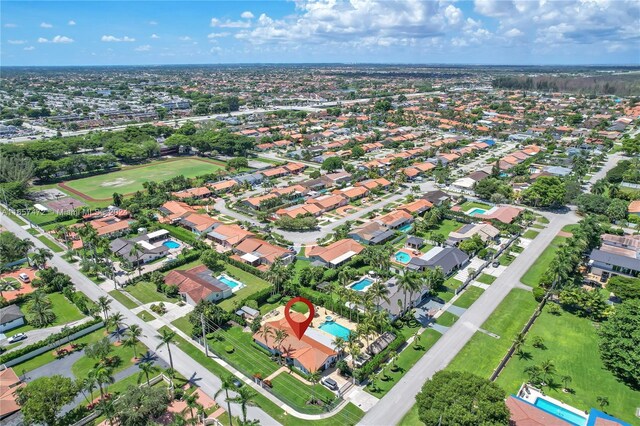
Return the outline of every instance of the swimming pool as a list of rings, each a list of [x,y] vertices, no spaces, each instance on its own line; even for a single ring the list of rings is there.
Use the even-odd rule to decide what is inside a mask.
[[[395,260],[400,263],[405,264],[409,263],[411,259],[411,256],[405,252],[401,251],[400,251],[395,254]]]
[[[171,240],[167,240],[162,243],[162,245],[163,245],[170,249],[175,249],[180,247],[180,244],[175,241]]]
[[[405,233],[410,231],[412,228],[412,224],[407,224],[405,225],[404,225],[397,229],[401,230],[400,231]]]
[[[545,399],[538,397],[535,402],[534,405],[539,408],[568,422],[574,425],[579,426],[584,426],[587,420],[586,418],[572,411],[568,410]]]
[[[363,277],[358,281],[352,284],[350,287],[352,290],[361,291],[365,291],[369,286],[373,284],[373,280],[369,278]]]
[[[479,215],[477,214],[482,214],[486,213],[487,210],[480,208],[475,208],[466,213],[468,214],[467,215],[472,216]]]
[[[221,282],[229,286],[232,290],[232,291],[236,291],[246,286],[242,283],[224,274],[222,274],[217,277],[216,278]]]
[[[340,337],[346,340],[349,338],[350,333],[349,329],[339,324],[334,321],[326,321],[319,326],[319,329],[332,335],[336,337]]]

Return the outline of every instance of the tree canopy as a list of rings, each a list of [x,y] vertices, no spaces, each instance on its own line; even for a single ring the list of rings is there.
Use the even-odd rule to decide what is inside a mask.
[[[624,302],[616,307],[614,312],[600,328],[600,346],[601,356],[604,364],[613,374],[636,390],[640,390],[640,343],[640,299],[631,299]]]
[[[421,391],[416,397],[420,420],[428,426],[443,425],[469,426],[482,425],[508,425],[510,416],[504,400],[505,392],[497,385],[488,380],[467,372],[456,372],[440,371],[424,384]]]
[[[21,407],[21,411],[26,424],[38,424],[55,425],[59,413],[62,408],[73,401],[78,392],[76,385],[72,379],[58,375],[47,376],[36,379],[29,383],[24,387],[18,388],[17,393],[17,401]]]
[[[154,420],[166,412],[169,403],[171,399],[166,389],[162,387],[146,387],[130,386],[118,399],[114,404],[115,416],[121,425],[134,426],[143,426],[156,424]]]
[[[640,279],[616,275],[610,278],[607,284],[606,288],[613,293],[619,298],[623,300],[634,299],[640,299]]]
[[[552,176],[541,176],[531,186],[522,192],[522,200],[525,204],[537,207],[557,207],[563,204],[565,197],[565,184],[560,178]]]

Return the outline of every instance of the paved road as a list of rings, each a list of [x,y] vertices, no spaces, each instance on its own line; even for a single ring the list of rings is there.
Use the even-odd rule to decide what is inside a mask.
[[[186,378],[199,377],[198,384],[206,394],[213,396],[221,386],[219,378],[204,368],[176,346],[172,345],[171,350],[175,369]],[[150,350],[155,350],[159,358],[168,363],[169,359],[165,345],[156,350],[156,348],[160,342],[157,337],[157,331],[151,326],[139,318],[123,305],[116,300],[112,298],[111,307],[113,312],[119,311],[123,314],[125,323],[129,325],[138,324],[144,332],[140,339]],[[59,254],[55,254],[49,262],[51,266],[55,267],[61,272],[70,276],[77,289],[86,294],[90,299],[95,300],[102,296],[108,296],[108,293],[87,278],[65,260]],[[5,216],[0,215],[0,224],[9,231],[21,238],[33,241],[36,247],[47,248],[44,244],[32,236],[21,227]],[[262,425],[275,425],[279,423],[257,407],[248,407],[248,418],[259,420]],[[234,415],[240,413],[240,407],[232,403],[232,411]],[[226,406],[225,400],[220,399],[221,406]]]
[[[470,339],[512,289],[519,284],[519,280],[562,228],[565,225],[578,222],[579,218],[574,213],[570,211],[565,214],[556,214],[544,213],[551,220],[548,225],[514,261],[510,266],[507,272],[502,274],[436,343],[392,389],[389,393],[378,402],[365,416],[359,424],[364,425],[397,425],[403,417],[415,403],[415,397],[425,381],[432,377],[434,373],[445,368]]]
[[[609,155],[604,166],[598,171],[592,175],[588,182],[587,187],[587,192],[591,190],[592,185],[601,179],[605,177],[606,173],[614,167],[616,166],[619,161],[625,158],[624,154],[618,153],[613,154]]]
[[[30,330],[24,333],[27,335],[27,339],[20,341],[20,344],[8,350],[8,352],[19,349],[23,346],[30,345],[46,338],[50,335],[60,332],[65,326],[72,327],[76,326],[89,321],[93,318],[90,317],[86,317],[82,319],[61,325],[50,327]],[[0,342],[0,346],[9,346],[8,339],[5,339]],[[6,334],[7,338],[16,333],[9,330]]]

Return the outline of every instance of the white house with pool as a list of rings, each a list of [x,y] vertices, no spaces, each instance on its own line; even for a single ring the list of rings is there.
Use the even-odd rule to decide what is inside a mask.
[[[234,292],[238,291],[246,285],[224,273],[214,277],[212,273],[205,265],[200,265],[188,270],[172,270],[164,279],[165,284],[178,286],[180,295],[184,301],[194,306],[204,299],[213,302],[219,301],[232,296]]]

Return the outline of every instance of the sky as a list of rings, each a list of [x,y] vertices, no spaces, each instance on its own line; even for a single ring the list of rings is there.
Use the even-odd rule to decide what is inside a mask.
[[[3,66],[20,65],[143,65],[166,64],[269,63],[379,63],[537,65],[615,64],[640,65],[640,0],[338,0],[248,1],[67,1],[0,1],[0,62]]]

